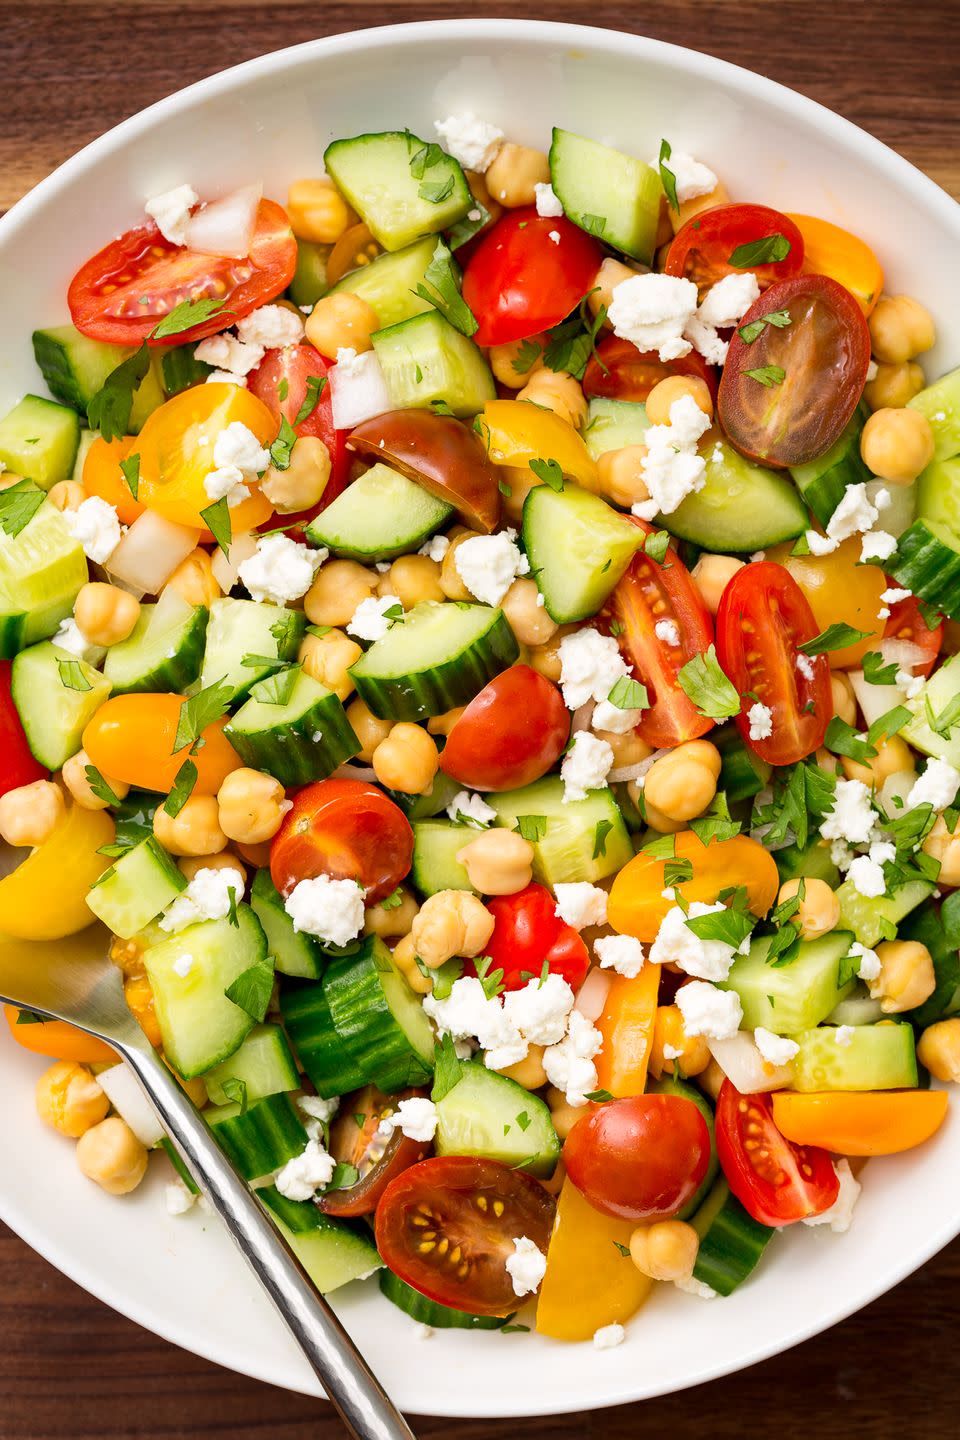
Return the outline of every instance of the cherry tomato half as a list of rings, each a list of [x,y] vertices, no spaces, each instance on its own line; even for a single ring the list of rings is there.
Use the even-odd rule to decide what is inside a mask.
[[[187,757],[187,748],[173,752],[183,698],[175,694],[137,693],[111,697],[97,710],[83,732],[83,747],[90,761],[100,772],[138,788],[165,793],[172,788],[178,770]],[[191,758],[198,771],[193,793],[199,795],[216,794],[226,776],[241,765],[240,759],[223,732],[227,716],[207,724],[202,733],[204,743]]]
[[[753,271],[762,292],[778,282],[799,274],[804,261],[804,243],[800,230],[788,216],[768,206],[736,203],[701,211],[683,225],[670,244],[664,268],[667,274],[685,277],[697,285],[701,298],[710,287],[728,274]],[[732,264],[732,257],[739,248],[756,244],[770,237],[782,237],[790,247],[782,258],[750,263],[748,256],[739,257],[741,264]]]
[[[710,1138],[703,1115],[693,1102],[677,1095],[635,1095],[603,1104],[575,1124],[564,1145],[564,1160],[568,1176],[594,1208],[613,1217],[635,1221],[665,1218],[677,1213],[697,1191],[706,1174],[711,1151]]]
[[[35,759],[29,747],[19,714],[12,698],[11,687],[12,662],[0,659],[0,795],[38,780],[48,778],[49,771]]]
[[[801,275],[773,286],[755,301],[732,336],[719,388],[717,415],[732,444],[748,458],[769,466],[787,467],[804,464],[823,454],[836,441],[850,419],[862,395],[870,359],[870,334],[861,307],[846,288],[824,275]],[[749,345],[744,341],[741,330],[767,313],[788,311],[791,323],[781,326],[767,325]]]
[[[478,345],[489,346],[522,339],[547,329],[564,319],[590,290],[604,254],[597,241],[564,217],[540,217],[532,206],[507,212],[477,245],[464,270],[462,294],[480,326],[473,337]],[[559,242],[550,239],[551,234],[559,234]]]
[[[409,869],[413,851],[413,831],[401,810],[374,785],[350,779],[329,779],[312,784],[299,791],[272,843],[270,866],[272,879],[279,892],[286,898],[299,881],[324,874],[333,878],[354,879],[366,892],[367,904],[374,904],[394,891]]]
[[[302,344],[268,351],[266,357],[248,379],[249,392],[263,402],[278,421],[284,416],[300,436],[316,437],[324,442],[331,456],[331,472],[320,501],[308,511],[283,515],[284,525],[290,527],[305,526],[343,491],[347,483],[350,461],[346,446],[346,432],[337,432],[334,426],[330,386],[326,380],[331,366],[312,345]],[[324,381],[313,409],[299,424],[295,423],[307,395],[308,380],[317,378]]]
[[[68,301],[74,326],[92,339],[133,346],[148,339],[160,320],[182,302],[204,298],[222,301],[225,309],[190,329],[151,343],[162,347],[191,343],[218,332],[280,294],[292,279],[296,265],[296,242],[284,209],[270,200],[261,200],[248,256],[242,260],[197,253],[168,242],[153,223],[130,229],[87,260],[69,284]]]
[[[128,457],[137,444],[137,437],[128,436],[107,441],[100,437],[94,440],[85,457],[82,474],[82,484],[88,496],[97,496],[116,508],[120,522],[125,525],[131,525],[146,510],[144,504],[134,497],[120,469],[120,462]]]
[[[515,894],[490,898],[486,903],[495,920],[494,930],[485,950],[491,961],[490,970],[502,969],[504,990],[520,989],[533,977],[539,977],[546,962],[550,973],[560,975],[575,992],[580,988],[590,967],[589,952],[578,932],[556,914],[556,901],[549,891],[539,884],[532,883]]]
[[[822,743],[832,711],[829,663],[823,654],[803,658],[809,663],[798,664],[798,646],[820,633],[814,615],[800,587],[783,566],[765,561],[746,566],[736,573],[723,592],[717,616],[717,650],[720,666],[744,699],[736,723],[743,739],[761,758],[774,765],[789,765],[812,753]],[[754,702],[746,692],[752,692],[771,712],[772,733],[765,739],[751,739],[749,712]]]
[[[23,1048],[33,1053],[53,1059],[70,1060],[86,1064],[112,1064],[118,1060],[117,1053],[104,1042],[62,1021],[46,1021],[36,1022],[29,1018],[29,1012],[23,1012],[28,1018],[24,1023],[19,1020],[21,1012],[11,1006],[3,1006],[12,1038]]]
[[[863,638],[851,644],[825,652],[831,669],[860,669],[865,652],[877,649],[880,643],[882,623],[878,617],[883,604],[880,598],[885,588],[897,582],[887,579],[878,566],[860,563],[861,538],[856,536],[842,542],[837,549],[826,555],[793,555],[790,541],[767,550],[766,560],[783,566],[799,586],[811,608],[818,632],[827,630],[833,624],[844,623],[863,633]]]
[[[635,555],[627,571],[612,592],[600,616],[601,627],[617,629],[618,643],[625,659],[634,667],[634,677],[647,687],[649,707],[643,711],[636,733],[654,748],[671,747],[706,734],[716,722],[701,714],[678,684],[677,673],[693,657],[706,651],[713,640],[712,620],[687,569],[672,548],[667,551],[662,566],[641,550]],[[662,621],[674,621],[680,641],[675,646],[657,637],[655,626]]]
[[[931,673],[942,644],[944,631],[942,616],[938,624],[932,627],[928,626],[915,596],[911,596],[892,605],[884,630],[884,638],[906,641],[918,647],[923,653],[922,658],[916,661],[912,667],[907,667],[913,675],[926,677]],[[896,585],[896,581],[889,581],[889,585]]]
[[[812,1146],[792,1144],[780,1132],[774,1122],[772,1098],[768,1093],[741,1095],[727,1079],[723,1082],[716,1107],[716,1139],[719,1162],[732,1191],[755,1221],[774,1227],[824,1213],[837,1200],[839,1184],[832,1161],[826,1151]]]
[[[641,352],[631,341],[609,334],[597,347],[587,364],[582,383],[584,394],[588,397],[604,396],[624,401],[643,402],[657,383],[673,374],[701,378],[709,386],[712,396],[716,397],[718,383],[716,370],[695,351],[686,356],[665,362],[661,361],[656,351]]]
[[[558,687],[527,665],[514,665],[491,680],[466,707],[450,732],[440,760],[442,770],[463,785],[476,790],[505,791],[525,786],[547,774],[561,754],[569,736],[570,717]]]
[[[514,1252],[514,1238],[525,1236],[545,1253],[553,1226],[555,1202],[545,1188],[528,1174],[491,1160],[466,1156],[429,1158],[411,1167],[389,1184],[376,1210],[376,1244],[386,1264],[401,1279],[436,1302],[475,1314],[502,1315],[516,1310],[517,1298],[505,1262]],[[450,1254],[460,1252],[455,1263]]]
[[[327,1214],[345,1216],[372,1214],[389,1183],[413,1164],[423,1159],[430,1151],[430,1144],[411,1139],[396,1128],[388,1137],[381,1134],[378,1127],[382,1119],[394,1112],[401,1100],[425,1093],[412,1090],[388,1097],[371,1084],[343,1099],[338,1117],[331,1124],[329,1150],[336,1160],[352,1165],[359,1175],[354,1183],[339,1189],[326,1191],[317,1200],[318,1208]]]
[[[865,315],[869,316],[881,295],[884,280],[883,271],[877,256],[861,238],[830,222],[804,214],[787,215],[800,229],[804,243],[804,268],[806,272],[830,276],[854,294]]]

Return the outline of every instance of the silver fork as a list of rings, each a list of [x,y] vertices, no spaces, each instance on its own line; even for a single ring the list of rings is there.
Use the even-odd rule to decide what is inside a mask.
[[[286,1323],[351,1434],[361,1440],[414,1440],[413,1434],[328,1304],[314,1287],[246,1184],[234,1172],[197,1111],[154,1051],[124,1001],[120,972],[107,957],[109,935],[97,924],[78,935],[47,943],[0,938],[0,1001],[69,1023],[109,1043],[131,1066],[186,1164]]]

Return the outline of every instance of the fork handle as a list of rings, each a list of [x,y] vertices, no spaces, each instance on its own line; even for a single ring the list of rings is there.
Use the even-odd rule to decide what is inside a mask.
[[[366,1363],[326,1300],[318,1293],[246,1184],[238,1177],[188,1098],[153,1051],[124,1045],[123,1052],[185,1162],[286,1323],[350,1433],[358,1440],[414,1440],[413,1433]]]

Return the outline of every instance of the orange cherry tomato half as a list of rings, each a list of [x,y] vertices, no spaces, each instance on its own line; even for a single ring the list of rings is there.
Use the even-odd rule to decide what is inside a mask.
[[[631,978],[614,974],[597,1026],[603,1037],[603,1046],[595,1059],[599,1089],[618,1097],[642,1094],[645,1088],[656,1019],[661,967],[655,964],[645,964],[637,975]]]
[[[804,269],[806,273],[823,274],[837,281],[854,295],[867,317],[877,303],[883,289],[884,277],[881,265],[873,250],[859,237],[828,221],[804,214],[788,214],[788,218],[798,227],[804,242]]]
[[[682,226],[670,244],[664,268],[667,274],[688,278],[696,284],[701,296],[726,275],[753,271],[762,291],[799,273],[804,261],[804,244],[801,232],[788,216],[770,207],[755,204],[731,203],[699,212]],[[732,263],[732,257],[740,248],[783,239],[789,247],[779,260],[771,259],[751,263],[746,252],[739,255],[737,264]]]
[[[87,1064],[111,1063],[118,1059],[116,1052],[104,1042],[62,1021],[20,1021],[21,1012],[12,1006],[5,1006],[4,1011],[13,1039],[23,1048],[33,1053],[53,1059],[74,1061]]]
[[[725,1079],[719,1095],[716,1112],[716,1144],[721,1168],[732,1192],[756,1222],[775,1227],[821,1214],[835,1203],[839,1193],[839,1182],[829,1154],[819,1147],[795,1144],[782,1135],[774,1120],[771,1096],[766,1093],[742,1095]]]
[[[693,1102],[681,1096],[663,1094],[626,1097],[602,1104],[575,1124],[564,1145],[563,1157],[568,1177],[597,1211],[615,1218],[634,1221],[663,1219],[676,1214],[695,1194],[706,1174],[711,1152],[710,1136],[703,1115]]]
[[[569,737],[570,717],[558,687],[527,665],[513,665],[489,682],[467,706],[450,731],[440,761],[441,769],[464,786],[475,790],[508,791],[533,783],[549,771],[561,755]]]
[[[948,1092],[939,1090],[892,1092],[774,1093],[773,1098],[773,1119],[782,1134],[791,1142],[807,1146],[813,1145],[838,1154],[864,1156],[899,1153],[922,1144],[938,1130],[946,1116],[948,1105]]]
[[[393,892],[409,870],[413,851],[413,830],[400,808],[372,784],[350,779],[327,779],[300,789],[271,845],[271,877],[280,894],[287,897],[299,881],[325,875],[339,879],[353,879],[363,888],[370,906]]]
[[[779,888],[779,877],[773,857],[756,841],[742,834],[723,841],[714,840],[705,846],[693,831],[681,831],[675,835],[675,858],[690,860],[694,876],[678,886],[685,903],[696,901],[715,903],[722,889],[742,886],[746,888],[748,906],[755,915],[764,916],[773,903]],[[615,930],[648,943],[655,939],[664,918],[674,901],[663,896],[665,861],[641,850],[615,877],[608,900],[608,921]]]
[[[189,757],[185,747],[174,753],[174,744],[184,698],[175,694],[128,694],[111,698],[95,713],[83,733],[83,747],[91,762],[100,772],[142,789],[164,793],[169,793],[181,764]],[[203,744],[190,758],[197,768],[198,774],[193,793],[197,795],[216,794],[227,774],[240,767],[242,762],[223,732],[226,721],[225,716],[209,724],[202,732]]]
[[[130,525],[146,510],[144,504],[133,496],[120,468],[120,462],[128,457],[137,444],[137,437],[125,437],[107,441],[99,436],[91,445],[84,462],[82,477],[83,487],[89,496],[97,496],[116,508],[120,522],[125,525]]]
[[[717,371],[694,350],[687,356],[665,362],[661,361],[656,351],[641,352],[630,340],[610,335],[600,342],[587,364],[582,384],[586,397],[608,397],[625,401],[644,402],[655,385],[671,375],[690,376],[704,380],[715,399],[718,385]]]
[[[212,383],[192,387],[173,397],[150,415],[134,445],[140,456],[138,497],[145,507],[179,525],[204,528],[201,512],[213,503],[204,486],[205,475],[215,469],[214,448],[218,434],[235,421],[248,427],[263,446],[269,447],[278,432],[278,421],[269,408],[246,389],[227,383]],[[248,499],[229,511],[234,535],[255,528],[269,519],[274,509],[254,483]]]

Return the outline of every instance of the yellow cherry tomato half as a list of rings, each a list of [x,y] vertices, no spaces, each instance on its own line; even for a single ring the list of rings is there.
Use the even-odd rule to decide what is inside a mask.
[[[654,1282],[639,1272],[620,1247],[628,1247],[634,1223],[604,1215],[593,1208],[568,1178],[560,1193],[555,1225],[548,1247],[546,1269],[538,1300],[535,1329],[542,1334],[565,1341],[586,1341],[600,1328],[630,1319],[651,1292]]]
[[[605,1090],[617,1098],[639,1095],[644,1092],[656,1016],[660,965],[648,964],[633,978],[615,975],[597,1026],[603,1037],[603,1046],[596,1059],[599,1089]]]
[[[169,400],[150,415],[135,443],[140,459],[138,498],[145,506],[178,525],[204,527],[201,514],[212,502],[204,487],[204,478],[215,468],[214,447],[218,434],[234,421],[244,424],[266,448],[277,437],[277,420],[266,405],[243,387],[225,383],[196,385]],[[270,518],[274,509],[255,485],[250,489],[250,498],[230,511],[234,534],[256,528]]]
[[[116,508],[120,522],[129,526],[144,512],[145,506],[140,500],[134,498],[120,468],[120,461],[127,459],[137,445],[137,437],[125,437],[107,441],[99,436],[91,446],[84,462],[82,477],[83,486],[88,496],[97,496]]]
[[[596,487],[596,465],[580,436],[570,423],[554,413],[524,401],[497,399],[487,403],[476,423],[476,428],[487,449],[490,460],[495,464],[527,469],[531,459],[555,460],[565,476],[592,490]]]
[[[947,1113],[948,1094],[939,1090],[876,1092],[775,1093],[773,1097],[773,1115],[776,1126],[786,1138],[800,1145],[813,1145],[843,1155],[864,1156],[892,1154],[916,1147],[931,1137],[941,1125]]]
[[[879,260],[870,247],[856,235],[830,222],[817,217],[788,213],[788,217],[798,226],[804,241],[804,273],[825,275],[840,283],[855,296],[865,315],[869,315],[879,299],[883,288],[884,276]]]
[[[828,652],[829,665],[834,669],[848,669],[860,667],[865,652],[876,648],[883,636],[885,622],[878,616],[883,604],[880,596],[888,585],[882,569],[875,565],[859,563],[861,541],[857,536],[841,543],[837,550],[825,556],[792,556],[790,541],[767,551],[767,559],[785,566],[806,596],[821,632],[838,623],[845,623],[867,634],[865,638],[851,645]]]
[[[111,844],[115,837],[114,822],[105,811],[89,811],[75,805],[68,808],[64,817],[47,840],[39,846],[10,874],[0,881],[0,931],[2,935],[31,940],[52,940],[72,935],[93,923],[94,918],[86,903],[86,895],[90,887],[111,862],[99,852],[100,847]]]
[[[138,788],[165,793],[171,789],[180,766],[189,757],[186,746],[173,753],[183,697],[175,694],[129,694],[111,698],[96,712],[84,731],[82,743],[91,763],[101,772]],[[193,793],[199,795],[216,794],[227,774],[242,765],[239,757],[223,733],[226,716],[208,725],[202,732],[203,744],[190,758],[197,768],[198,774]]]

